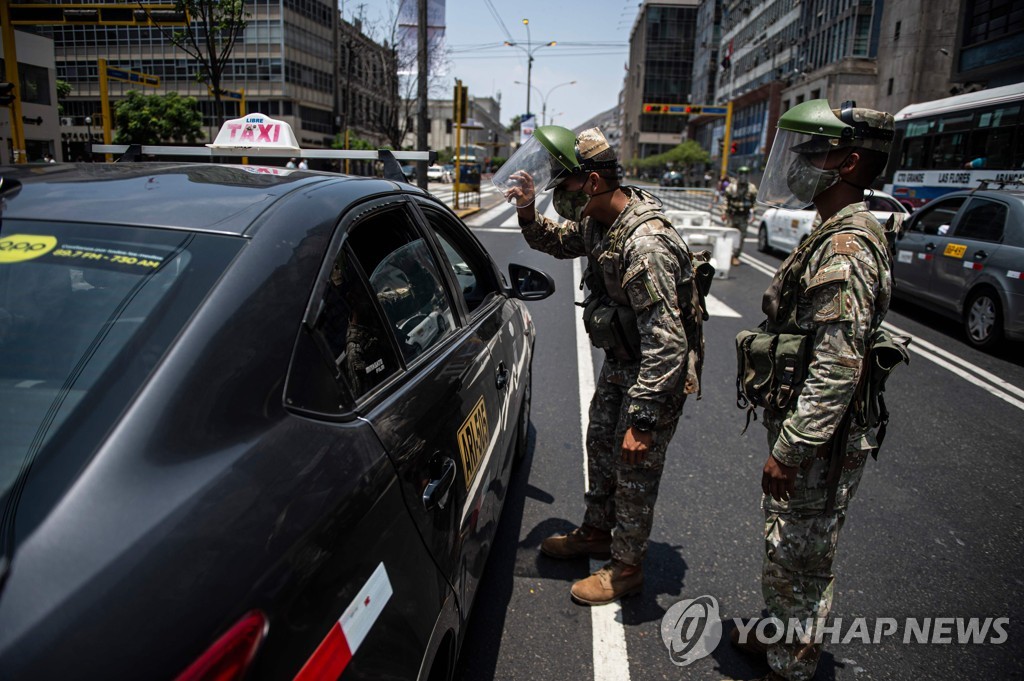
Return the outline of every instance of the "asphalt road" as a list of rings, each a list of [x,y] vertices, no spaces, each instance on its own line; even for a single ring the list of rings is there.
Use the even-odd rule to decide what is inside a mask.
[[[662,617],[676,602],[709,594],[716,599],[726,635],[734,618],[761,614],[760,576],[763,519],[760,509],[760,472],[767,453],[765,432],[758,421],[743,435],[744,413],[736,407],[734,336],[759,322],[761,296],[781,257],[757,253],[752,234],[745,246],[744,264],[713,284],[712,295],[739,316],[715,316],[705,325],[707,352],[702,400],[689,400],[667,458],[645,570],[643,595],[596,610],[575,605],[569,598],[570,583],[590,573],[587,560],[558,562],[537,553],[541,539],[582,521],[585,464],[581,432],[581,366],[600,370],[600,351],[577,352],[574,262],[555,260],[528,247],[515,226],[511,208],[496,207],[466,218],[503,269],[511,262],[538,267],[553,276],[558,289],[551,298],[528,305],[537,327],[530,453],[513,480],[459,663],[459,679],[744,679],[761,677],[768,667],[734,652],[725,640],[708,656],[682,668],[673,664],[661,636]],[[1018,344],[992,356],[968,347],[958,325],[897,302],[886,318],[890,324],[915,336],[911,363],[892,377],[886,397],[892,414],[888,437],[877,461],[870,461],[839,542],[834,618],[843,618],[839,642],[827,644],[816,679],[1024,678],[1024,582],[1019,563],[1024,554],[1024,432],[1024,354]],[[908,618],[1009,618],[1003,643],[959,644],[955,622],[950,643],[904,643]],[[895,618],[898,631],[875,644],[849,634],[853,618],[866,617],[871,631],[879,618]],[[485,192],[484,207],[496,200]]]

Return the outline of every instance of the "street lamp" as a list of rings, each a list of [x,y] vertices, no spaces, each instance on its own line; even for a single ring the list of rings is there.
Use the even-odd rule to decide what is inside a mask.
[[[532,46],[531,41],[529,27],[529,20],[525,18],[521,21],[526,26],[527,34],[527,47],[523,47],[515,42],[505,41],[503,45],[517,48],[525,52],[528,57],[527,102],[526,113],[530,114],[530,84],[532,69],[533,56],[535,52],[542,48],[556,45],[557,41],[552,41],[536,46]]]
[[[92,117],[86,116],[84,120],[87,126],[87,132],[88,138],[86,147],[87,159],[90,163],[92,160],[92,138],[91,131]]]
[[[573,81],[564,82],[554,86],[548,90],[547,94],[542,94],[541,90],[536,87],[520,81],[514,81],[514,83],[526,85],[530,88],[537,90],[538,94],[541,95],[542,101],[542,125],[547,125],[546,108],[547,99],[555,89],[568,85],[574,85],[577,81],[573,80]]]

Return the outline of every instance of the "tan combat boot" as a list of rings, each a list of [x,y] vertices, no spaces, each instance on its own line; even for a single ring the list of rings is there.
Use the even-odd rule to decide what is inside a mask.
[[[572,530],[569,534],[555,535],[543,540],[540,547],[541,552],[550,557],[558,559],[568,559],[583,556],[592,556],[602,559],[610,558],[611,535],[609,531],[599,530],[586,526]]]
[[[614,559],[589,577],[576,582],[571,589],[571,596],[576,602],[588,605],[601,605],[609,603],[620,598],[640,593],[643,583],[643,574],[642,569],[624,576],[623,571],[629,566]]]

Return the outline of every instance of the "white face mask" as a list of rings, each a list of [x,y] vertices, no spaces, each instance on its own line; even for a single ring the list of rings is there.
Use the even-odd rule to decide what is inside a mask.
[[[815,197],[835,184],[840,180],[839,166],[829,170],[818,168],[809,161],[806,156],[798,155],[787,171],[787,185],[797,199],[805,203],[811,203]]]

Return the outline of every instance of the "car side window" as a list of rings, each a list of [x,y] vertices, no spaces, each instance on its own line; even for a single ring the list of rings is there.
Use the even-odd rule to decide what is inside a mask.
[[[911,231],[923,233],[927,235],[944,235],[948,234],[950,227],[957,212],[965,200],[962,196],[938,201],[933,205],[929,205],[922,208],[920,217],[914,223]]]
[[[443,254],[458,284],[460,292],[466,302],[467,310],[471,312],[479,307],[492,294],[499,290],[492,268],[487,258],[464,232],[465,230],[438,211],[425,209],[426,216],[442,247]]]
[[[371,391],[399,370],[400,365],[391,343],[390,338],[371,293],[360,276],[354,260],[347,248],[343,248],[333,266],[324,294],[324,311],[321,317],[320,330],[323,334],[340,375],[348,385],[353,395],[357,399]]]
[[[971,202],[963,214],[954,234],[960,238],[994,242],[998,242],[1002,240],[1008,210],[1006,205],[998,202],[976,197]]]
[[[403,356],[408,363],[453,332],[455,323],[450,301],[426,241],[419,234],[405,209],[393,209],[373,216],[353,227],[349,233],[348,244],[369,280],[370,287],[395,334]]]

